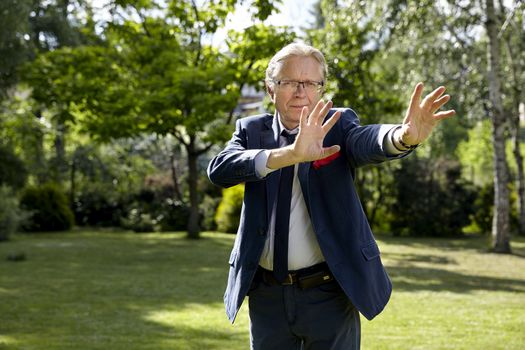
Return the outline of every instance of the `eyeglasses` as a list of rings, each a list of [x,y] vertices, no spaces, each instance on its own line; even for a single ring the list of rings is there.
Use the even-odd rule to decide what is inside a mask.
[[[324,82],[312,81],[306,81],[284,80],[274,81],[275,83],[284,91],[289,92],[293,92],[297,91],[300,85],[308,93],[315,93],[313,92],[322,93],[324,86]]]

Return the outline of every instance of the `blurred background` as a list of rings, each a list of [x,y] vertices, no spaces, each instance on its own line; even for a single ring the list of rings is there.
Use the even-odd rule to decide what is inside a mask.
[[[363,124],[402,122],[415,83],[425,82],[425,94],[443,84],[452,98],[446,107],[457,110],[457,116],[440,124],[430,139],[404,160],[359,169],[355,180],[365,210],[379,243],[382,258],[395,288],[389,306],[372,322],[363,322],[363,349],[405,350],[410,349],[524,349],[525,337],[525,181],[523,169],[525,106],[525,2],[521,0],[437,0],[318,1],[235,0],[0,0],[0,349],[170,349],[247,349],[249,342],[249,317],[245,306],[232,327],[226,319],[222,299],[228,272],[228,257],[235,238],[243,195],[243,184],[223,190],[210,184],[205,166],[231,136],[237,118],[274,110],[264,91],[263,78],[268,61],[282,46],[298,40],[315,46],[325,54],[329,68],[326,96],[337,106],[354,108]]]
[[[363,204],[375,232],[403,236],[458,236],[472,234],[492,235],[492,250],[510,252],[510,236],[525,233],[525,181],[523,173],[523,144],[525,56],[524,1],[409,1],[387,0],[372,1],[100,0],[2,0],[0,7],[0,240],[6,240],[12,231],[57,231],[80,227],[110,227],[141,232],[186,231],[189,238],[199,238],[201,231],[235,232],[242,199],[243,185],[222,191],[208,182],[205,172],[206,164],[231,136],[236,119],[252,114],[273,111],[264,91],[264,74],[269,58],[288,42],[302,41],[319,48],[326,56],[330,70],[326,95],[335,105],[354,108],[363,123],[401,123],[414,85],[423,80],[427,91],[444,84],[453,100],[447,105],[457,111],[456,117],[441,124],[431,138],[406,160],[360,170],[356,179]]]

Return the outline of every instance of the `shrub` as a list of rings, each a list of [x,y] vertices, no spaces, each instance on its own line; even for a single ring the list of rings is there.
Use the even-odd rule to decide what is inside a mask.
[[[434,236],[447,237],[461,235],[462,229],[470,223],[470,218],[473,213],[472,203],[477,196],[472,185],[462,180],[459,165],[442,163],[444,169],[434,172],[430,160],[413,158],[404,161],[402,167],[395,172],[396,200],[392,207],[392,218],[391,227],[395,235],[428,236]]]
[[[9,187],[2,185],[0,188],[0,241],[4,241],[9,239],[9,237],[12,233],[16,232],[22,221],[27,217],[26,213],[19,208],[19,204],[13,192]]]
[[[23,163],[10,148],[0,145],[0,185],[6,185],[16,189],[22,188],[25,184],[27,176],[27,171]]]
[[[216,213],[215,217],[215,221],[217,225],[217,230],[222,232],[235,233],[239,223],[244,193],[244,184],[240,184],[223,190],[223,196]]]
[[[177,201],[175,201],[170,198],[164,198],[161,203],[160,208],[156,211],[157,217],[161,226],[161,231],[178,231],[187,229],[189,214],[190,216],[190,211],[189,207],[185,204]]]
[[[21,207],[26,210],[32,212],[29,222],[23,228],[28,231],[59,231],[68,230],[74,225],[74,216],[72,211],[69,207],[67,197],[56,184],[47,184],[40,186],[27,188],[23,193],[21,199]]]
[[[494,203],[494,187],[492,183],[484,186],[478,191],[476,198],[473,203],[474,210],[471,216],[472,222],[478,226],[482,234],[490,234],[492,230],[493,211]]]
[[[201,226],[204,230],[211,231],[217,229],[217,225],[215,221],[215,213],[216,213],[221,200],[221,197],[212,197],[208,195],[205,195],[201,203],[200,208],[202,214],[201,217]]]
[[[120,225],[120,218],[124,210],[125,205],[122,200],[118,200],[100,190],[91,190],[80,194],[75,200],[73,208],[74,207],[75,222],[80,225],[98,226],[109,227],[113,226],[115,227]]]
[[[131,209],[127,216],[121,219],[121,225],[123,228],[131,230],[138,233],[151,232],[159,231],[158,220],[152,218],[150,214],[141,212],[139,209]]]

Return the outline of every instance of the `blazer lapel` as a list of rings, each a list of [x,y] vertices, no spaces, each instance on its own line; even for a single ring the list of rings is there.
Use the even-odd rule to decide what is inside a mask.
[[[265,122],[265,130],[262,131],[261,136],[261,145],[263,149],[274,149],[279,147],[279,127],[277,119],[277,116],[273,116],[273,117]],[[280,176],[281,171],[274,171],[266,177],[267,210],[267,222],[271,222],[271,217],[273,210],[273,206],[275,199],[277,195],[278,187]]]

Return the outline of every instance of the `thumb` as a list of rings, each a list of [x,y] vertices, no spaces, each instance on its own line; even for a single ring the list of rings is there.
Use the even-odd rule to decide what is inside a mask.
[[[325,158],[330,156],[340,151],[340,146],[338,145],[334,145],[323,149],[323,154],[322,158]]]

